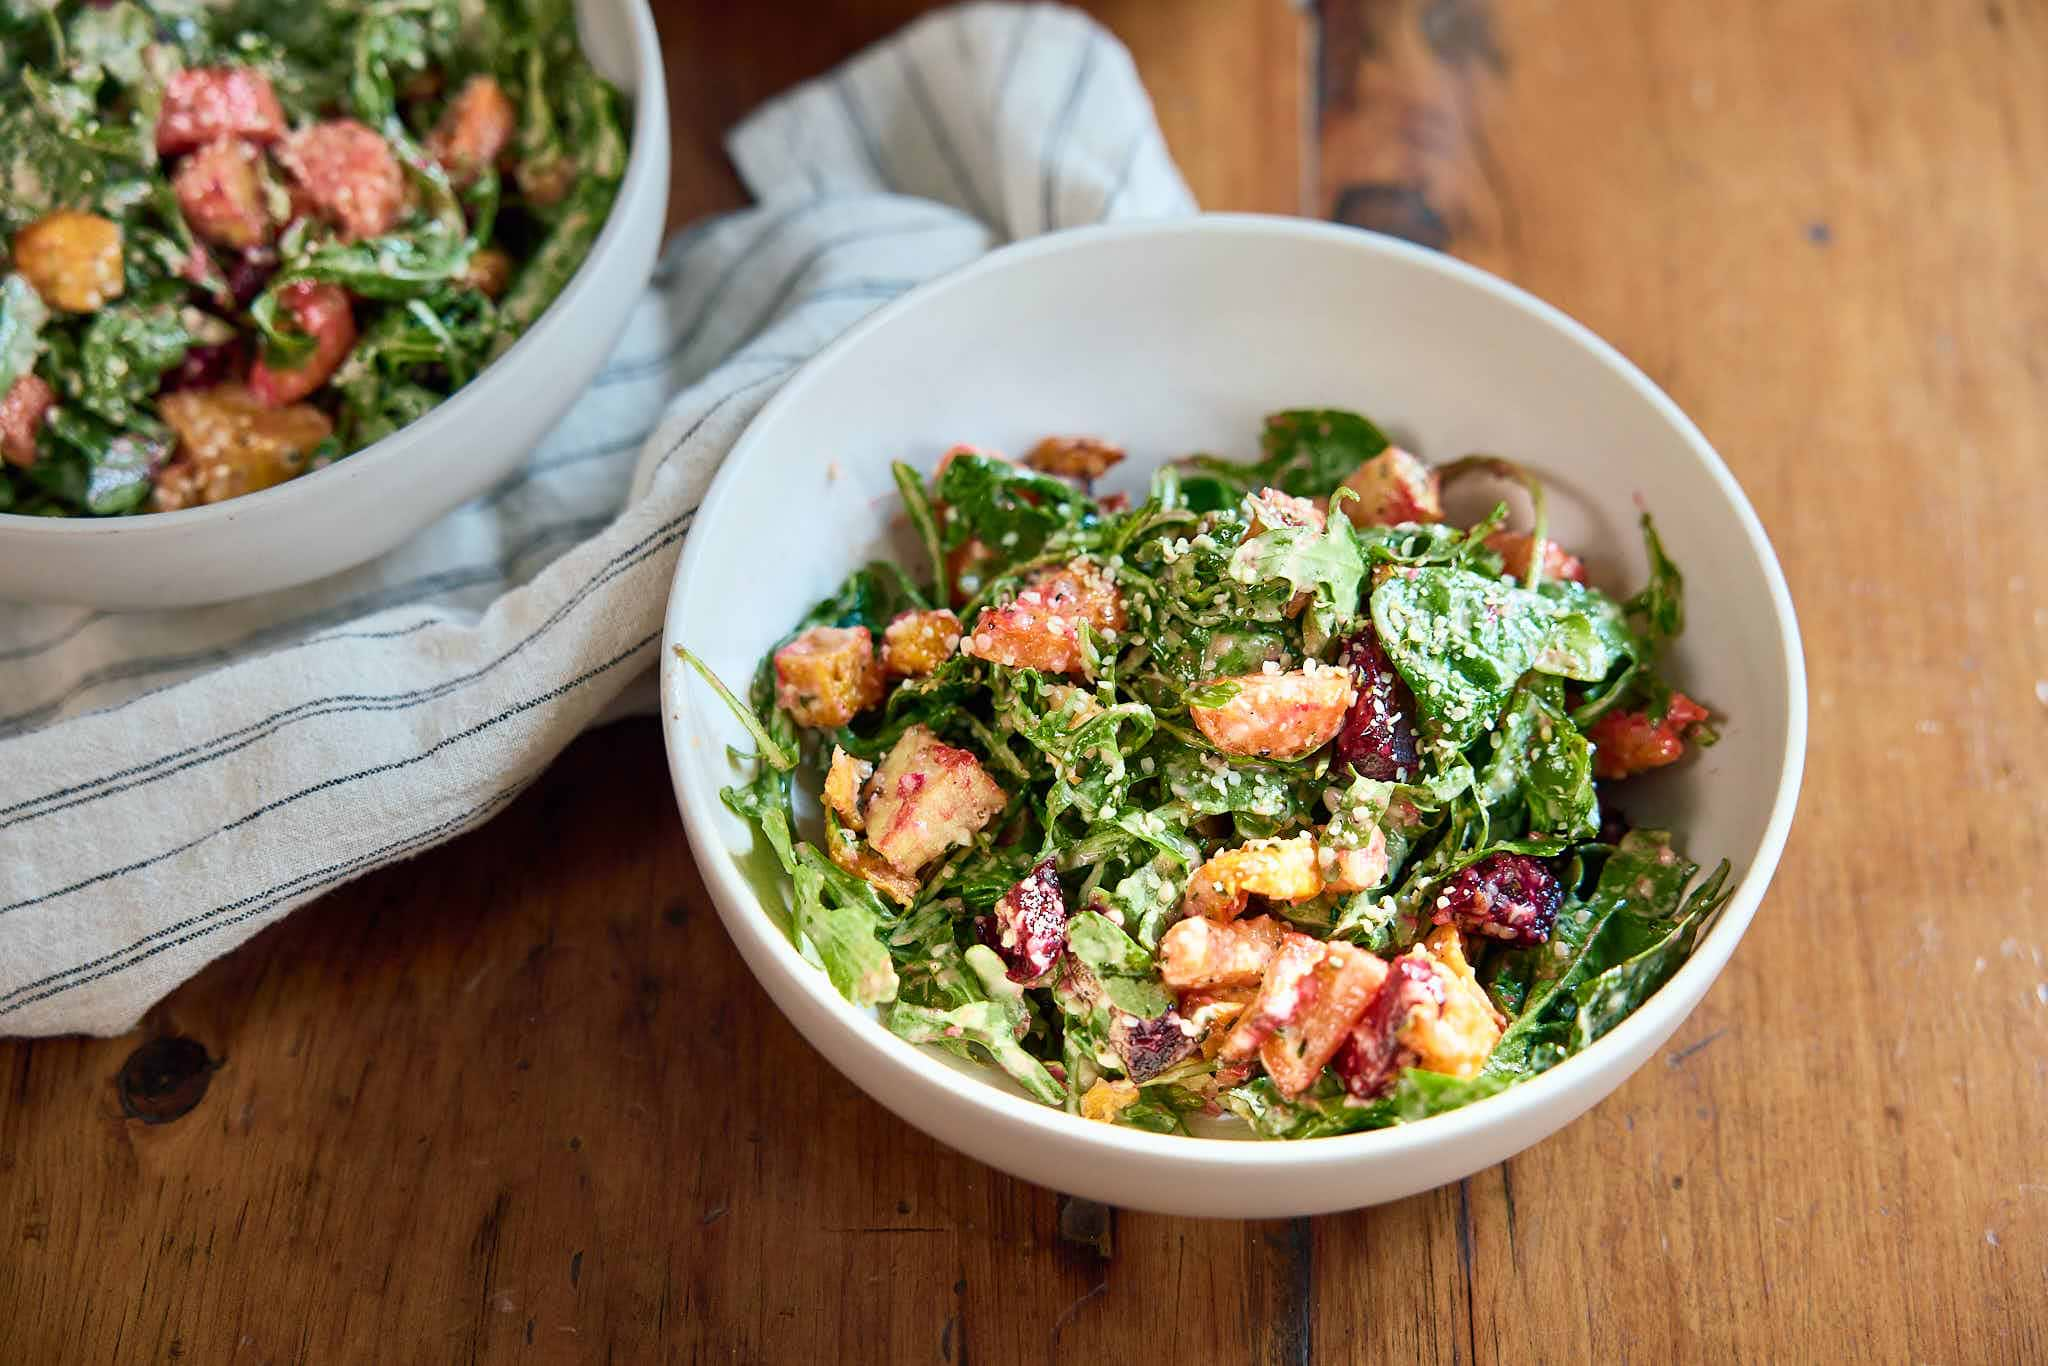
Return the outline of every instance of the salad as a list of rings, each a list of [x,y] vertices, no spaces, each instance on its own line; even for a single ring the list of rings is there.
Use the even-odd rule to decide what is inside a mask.
[[[181,509],[267,488],[364,447],[416,420],[469,381],[537,319],[576,270],[606,218],[628,157],[619,96],[580,55],[570,0],[385,0],[266,4],[250,0],[118,0],[107,3],[0,3],[0,512],[98,516]]]
[[[884,561],[857,570],[762,661],[745,705],[686,650],[683,654],[737,711],[759,745],[754,775],[722,796],[758,828],[788,879],[789,929],[802,952],[897,1035],[998,1065],[1034,1098],[1096,1120],[1176,1132],[1200,1115],[1242,1122],[1262,1137],[1297,1138],[1385,1126],[1453,1109],[1543,1071],[1609,1031],[1674,972],[1728,894],[1728,863],[1702,880],[1666,830],[1634,828],[1620,812],[1629,779],[1713,741],[1706,710],[1664,679],[1658,656],[1683,627],[1682,578],[1644,514],[1650,581],[1625,600],[1590,585],[1581,562],[1548,538],[1541,482],[1511,461],[1475,456],[1433,470],[1354,413],[1319,409],[1269,416],[1256,462],[1198,456],[1158,471],[1142,504],[1090,490],[1123,453],[1099,439],[1048,437],[1020,465],[967,445],[947,452],[931,482],[901,463],[893,473],[927,561],[921,574]],[[1480,473],[1527,489],[1535,525],[1510,531],[1506,503],[1472,527],[1444,521],[1442,485]],[[821,827],[799,833],[797,786],[820,798]]]

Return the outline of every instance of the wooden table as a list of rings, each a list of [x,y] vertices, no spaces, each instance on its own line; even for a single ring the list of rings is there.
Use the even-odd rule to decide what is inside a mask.
[[[752,983],[708,906],[678,827],[652,722],[623,724],[580,741],[551,776],[487,829],[307,908],[172,995],[137,1038],[0,1045],[0,1361],[901,1360],[1527,1360],[2048,1359],[2048,538],[2048,11],[2030,2],[1341,0],[1309,14],[1273,0],[1106,0],[1094,7],[1134,48],[1175,151],[1205,205],[1330,214],[1434,243],[1527,285],[1617,342],[1697,418],[1744,483],[1775,538],[1803,616],[1814,694],[1804,807],[1771,897],[1723,979],[1669,1048],[1600,1108],[1539,1148],[1456,1186],[1348,1217],[1237,1226],[1125,1214],[1094,1230],[1056,1197],[957,1157],[873,1105],[811,1052]],[[676,219],[738,202],[716,135],[752,103],[883,33],[920,6],[906,0],[806,7],[802,18],[699,0],[664,13],[676,115]]]

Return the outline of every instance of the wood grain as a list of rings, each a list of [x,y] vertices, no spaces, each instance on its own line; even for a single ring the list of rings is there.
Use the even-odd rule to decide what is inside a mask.
[[[497,823],[443,850],[335,893],[206,971],[128,1040],[0,1044],[0,1361],[901,1360],[1820,1360],[2037,1361],[2048,1357],[2048,882],[2048,552],[2036,528],[2048,523],[2048,281],[2038,243],[2048,204],[2048,13],[2037,5],[1330,0],[1311,14],[1274,2],[1092,5],[1133,47],[1190,183],[1210,206],[1314,211],[1426,239],[1522,282],[1615,340],[1695,416],[1742,480],[1777,543],[1803,617],[1814,703],[1806,799],[1772,896],[1724,977],[1667,1050],[1596,1111],[1534,1150],[1466,1182],[1375,1211],[1243,1226],[1124,1214],[1077,1240],[1055,1197],[954,1156],[870,1103],[810,1051],[752,983],[707,905],[674,816],[652,723],[591,735]],[[692,1],[662,8],[676,113],[678,217],[739,202],[716,137],[752,103],[883,33],[921,7],[906,0],[776,9]]]

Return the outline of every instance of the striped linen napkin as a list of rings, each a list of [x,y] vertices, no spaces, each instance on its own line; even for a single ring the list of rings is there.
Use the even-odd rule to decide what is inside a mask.
[[[119,1033],[202,965],[328,888],[472,829],[510,802],[576,734],[613,714],[653,705],[651,689],[628,687],[650,673],[678,549],[714,470],[752,416],[803,360],[879,304],[1006,241],[1095,221],[1193,212],[1127,51],[1096,24],[1063,7],[985,4],[939,12],[758,111],[730,135],[728,148],[758,205],[687,230],[668,248],[607,369],[524,469],[379,562],[311,586],[222,607],[145,614],[0,605],[0,1034]]]

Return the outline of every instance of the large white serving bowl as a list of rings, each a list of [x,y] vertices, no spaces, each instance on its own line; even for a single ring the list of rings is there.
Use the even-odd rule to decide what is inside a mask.
[[[1156,1135],[1073,1117],[1027,1100],[997,1073],[900,1040],[844,1000],[783,934],[778,884],[762,875],[749,828],[721,806],[717,789],[735,776],[726,747],[749,742],[719,700],[666,648],[662,683],[668,758],[691,845],[733,940],[773,999],[820,1052],[884,1105],[949,1145],[1033,1182],[1128,1207],[1204,1216],[1273,1217],[1350,1208],[1394,1199],[1468,1175],[1538,1142],[1608,1094],[1665,1042],[1707,991],[1755,914],[1787,837],[1801,776],[1808,710],[1793,606],[1764,530],[1722,461],[1674,403],[1613,349],[1559,311],[1472,267],[1392,239],[1295,219],[1220,216],[1065,233],[1002,250],[883,309],[817,357],[768,404],[731,455],[702,506],[678,570],[666,620],[666,646],[686,645],[739,686],[767,647],[868,555],[898,542],[891,459],[929,467],[948,444],[965,441],[1016,452],[1046,432],[1099,432],[1127,445],[1134,488],[1153,466],[1193,450],[1250,456],[1262,414],[1285,407],[1342,406],[1366,412],[1434,461],[1478,450],[1513,455],[1549,477],[1554,526],[1604,583],[1629,592],[1644,575],[1635,508],[1648,507],[1687,578],[1688,632],[1671,665],[1677,680],[1716,709],[1721,743],[1621,794],[1635,824],[1669,824],[1703,863],[1729,857],[1738,875],[1732,900],[1676,976],[1611,1034],[1548,1073],[1461,1111],[1378,1132],[1289,1143]]]
[[[620,335],[658,252],[668,202],[669,126],[659,41],[645,0],[577,0],[579,32],[591,64],[630,97],[632,124],[628,165],[608,220],[577,273],[536,323],[481,375],[419,421],[325,468],[275,487],[221,503],[174,512],[110,518],[48,518],[0,513],[0,599],[57,602],[115,609],[190,606],[291,587],[373,559],[511,473],[580,396]]]

